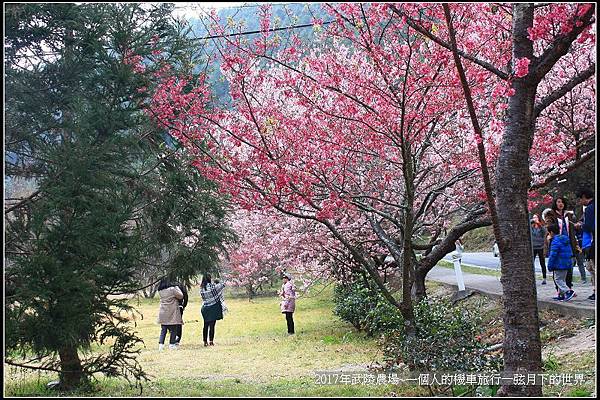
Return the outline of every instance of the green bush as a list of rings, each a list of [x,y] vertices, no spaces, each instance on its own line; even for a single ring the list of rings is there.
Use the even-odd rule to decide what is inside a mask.
[[[344,321],[351,323],[359,331],[364,330],[365,326],[363,320],[373,300],[368,287],[360,282],[350,285],[336,285],[334,291],[334,304],[335,302],[334,314]]]
[[[368,286],[363,280],[357,280],[353,283],[348,285],[336,285],[334,292],[334,304],[335,302],[334,314],[343,320],[352,324],[357,330],[366,332],[371,336],[386,334],[395,330],[401,329],[403,320],[401,315],[398,309],[387,301],[377,290]]]
[[[403,322],[403,318],[398,309],[387,301],[382,295],[377,295],[375,306],[368,311],[364,319],[364,322],[367,332],[371,335],[391,334],[389,333],[402,329]]]
[[[594,393],[590,390],[586,388],[574,388],[568,392],[568,396],[573,397],[589,397]]]
[[[485,354],[486,345],[480,342],[477,337],[480,332],[481,317],[461,307],[454,307],[448,300],[432,299],[425,299],[415,305],[415,335],[410,337],[401,330],[394,331],[386,337],[386,342],[384,346],[384,353],[388,361],[394,364],[402,362],[412,371],[429,371],[494,372],[499,371],[501,366],[501,359],[495,356],[489,356]]]
[[[550,353],[544,361],[543,359],[543,371],[546,372],[553,372],[558,371],[560,367],[560,363],[557,358],[553,353]]]

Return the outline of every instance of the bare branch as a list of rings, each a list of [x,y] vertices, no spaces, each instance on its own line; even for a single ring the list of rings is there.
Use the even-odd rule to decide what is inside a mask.
[[[25,198],[21,201],[17,203],[5,210],[5,214],[8,214],[13,211],[22,207],[24,207],[28,203],[34,200],[41,192],[41,190],[37,190],[29,196]]]
[[[556,89],[551,93],[542,99],[534,108],[534,115],[536,118],[540,115],[543,110],[549,106],[554,102],[558,100],[569,92],[576,86],[585,81],[591,77],[595,75],[595,63],[592,63],[589,67],[567,82],[561,87]]]
[[[411,27],[441,46],[449,50],[453,50],[450,44],[434,35],[416,22],[410,17],[400,10],[395,5],[391,4],[389,6],[391,10],[401,17],[405,17],[407,22]],[[460,50],[456,50],[460,56],[477,64],[496,75],[503,80],[508,80],[509,76],[508,74],[500,70],[491,64],[475,57],[467,54]]]

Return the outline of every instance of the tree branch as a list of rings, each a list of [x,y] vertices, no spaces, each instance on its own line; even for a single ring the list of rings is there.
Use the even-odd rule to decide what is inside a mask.
[[[322,222],[330,231],[350,252],[355,260],[362,265],[381,291],[382,294],[389,303],[400,309],[402,309],[401,305],[396,300],[382,282],[376,271],[374,271],[372,266],[364,256],[341,235],[330,222],[326,220],[323,220],[318,222]]]
[[[587,153],[578,160],[570,165],[563,171],[555,174],[548,177],[542,182],[535,184],[531,185],[529,189],[530,191],[539,189],[546,186],[552,182],[557,180],[563,176],[576,169],[589,160],[595,157],[595,149],[593,149]]]
[[[40,366],[34,366],[16,363],[6,359],[4,361],[5,364],[12,365],[18,367],[36,370],[41,370],[55,372],[60,373],[67,372],[69,371],[63,370],[63,371],[53,368],[46,367]]]
[[[437,37],[420,25],[416,23],[413,19],[400,10],[395,5],[391,4],[389,6],[391,10],[399,16],[406,18],[408,25],[441,46],[449,50],[452,50],[452,46],[448,43]],[[462,57],[471,61],[496,75],[503,80],[509,80],[509,75],[489,63],[476,58],[476,57],[469,55],[460,50],[457,50],[458,54]]]
[[[559,88],[556,89],[541,100],[534,108],[534,115],[536,119],[539,116],[543,110],[549,106],[554,102],[558,100],[569,92],[576,86],[585,81],[591,77],[595,75],[595,63],[592,63],[589,67],[576,76],[574,77]]]
[[[461,237],[465,233],[477,228],[493,225],[490,217],[484,217],[473,220],[469,220],[469,219],[454,227],[429,255],[421,258],[416,267],[416,271],[421,274],[426,274],[447,254],[454,250],[455,246],[455,241]]]
[[[11,212],[24,206],[28,203],[34,200],[41,192],[41,190],[37,190],[29,196],[25,198],[21,201],[12,206],[5,210],[5,215],[10,213]]]
[[[443,6],[454,58],[456,68],[460,78],[471,121],[476,135],[478,152],[482,175],[489,209],[493,225],[494,236],[499,244],[501,250],[503,250],[503,245],[500,232],[496,204],[491,183],[483,139],[483,135],[476,113],[474,104],[471,96],[471,92],[462,63],[458,55],[454,29],[452,23],[449,5],[445,2]]]
[[[595,4],[591,2],[589,8],[582,16],[576,16],[573,20],[573,27],[571,31],[566,34],[557,36],[552,45],[539,57],[535,59],[531,68],[530,72],[535,78],[538,83],[551,69],[562,56],[566,55],[573,41],[589,26],[595,21],[593,17],[595,10]]]

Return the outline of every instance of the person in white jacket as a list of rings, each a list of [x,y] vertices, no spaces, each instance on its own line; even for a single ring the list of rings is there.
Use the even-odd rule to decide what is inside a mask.
[[[179,310],[179,300],[183,299],[184,295],[180,289],[176,286],[171,284],[167,278],[162,278],[159,284],[158,291],[160,299],[158,322],[161,326],[161,331],[159,339],[159,351],[163,350],[165,340],[167,331],[170,331],[169,349],[177,349],[176,343],[177,339],[177,326],[183,324],[182,316]]]

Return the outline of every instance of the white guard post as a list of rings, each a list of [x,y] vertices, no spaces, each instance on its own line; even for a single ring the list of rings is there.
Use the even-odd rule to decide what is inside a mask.
[[[456,253],[455,251],[452,255],[454,267],[455,272],[457,281],[458,289],[459,292],[465,291],[465,287],[461,266],[461,259],[460,254]]]

